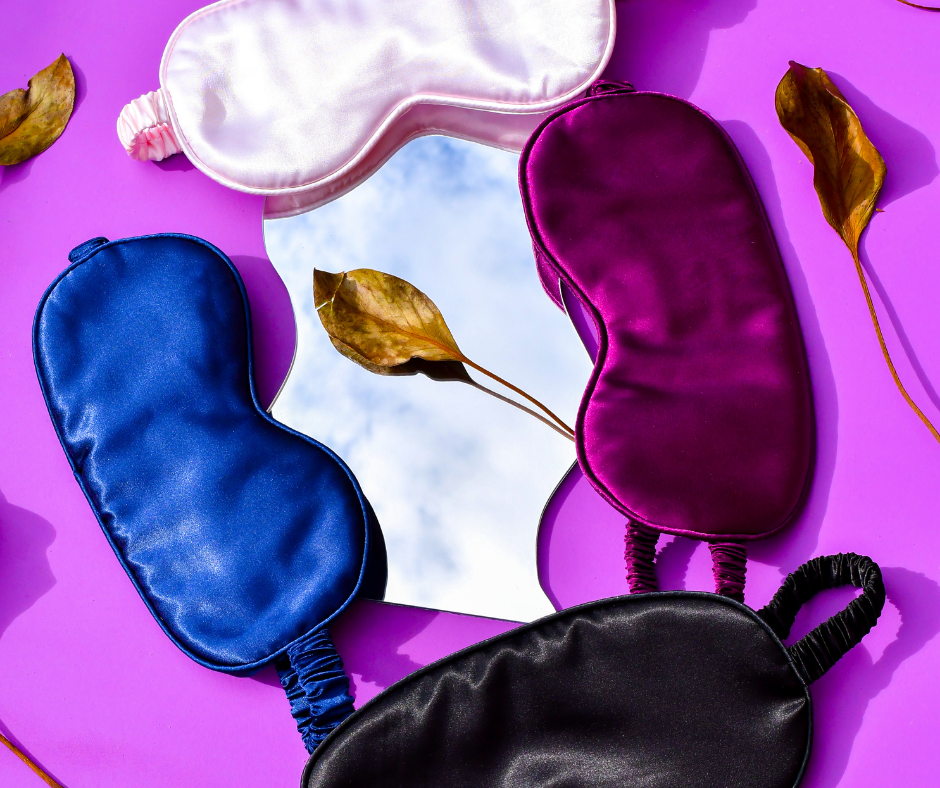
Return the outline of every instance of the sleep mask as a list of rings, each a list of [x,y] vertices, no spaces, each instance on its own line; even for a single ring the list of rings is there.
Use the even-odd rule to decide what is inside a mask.
[[[217,248],[195,237],[168,234],[112,241],[97,237],[72,251],[69,266],[45,292],[35,316],[33,342],[36,369],[50,416],[77,480],[114,551],[147,607],[172,641],[192,659],[215,670],[246,675],[275,660],[305,742],[311,748],[352,709],[347,678],[325,628],[357,595],[381,599],[385,584],[385,551],[377,522],[351,471],[329,448],[278,423],[259,407],[252,375],[250,318],[245,290],[235,267]]]
[[[337,727],[308,760],[301,782],[302,788],[423,788],[430,785],[454,788],[553,786],[559,788],[611,788],[628,785],[649,788],[793,788],[800,783],[809,757],[813,731],[809,686],[864,637],[878,619],[886,597],[879,567],[866,557],[847,554],[814,558],[787,578],[770,603],[758,612],[720,595],[683,591],[626,596],[591,603],[557,613],[464,650],[416,672],[369,701]],[[860,587],[863,593],[842,611],[787,648],[784,643],[800,606],[822,590],[846,585]]]
[[[597,82],[586,96],[550,114],[527,142],[520,161],[520,187],[542,280],[550,296],[561,306],[560,280],[591,317],[598,333],[598,353],[575,423],[579,465],[596,490],[629,519],[626,556],[631,589],[642,592],[656,589],[653,557],[660,532],[709,541],[719,592],[743,600],[746,542],[778,532],[798,515],[811,483],[815,452],[815,419],[807,360],[791,291],[768,220],[751,178],[730,138],[714,120],[688,102],[662,94],[636,91],[625,83]]]
[[[208,176],[234,189],[266,195],[268,218],[303,212],[338,196],[369,176],[406,142],[425,133],[450,135],[518,151],[544,114],[582,93],[600,75],[612,52],[615,27],[614,0],[484,0],[405,3],[316,0],[223,0],[196,12],[181,23],[167,45],[160,68],[160,89],[128,104],[118,122],[119,137],[132,158],[159,160],[180,150]]]

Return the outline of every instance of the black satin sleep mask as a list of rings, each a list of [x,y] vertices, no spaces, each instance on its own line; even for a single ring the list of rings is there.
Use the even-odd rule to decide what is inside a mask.
[[[879,567],[868,558],[849,553],[812,559],[788,577],[769,605],[757,612],[725,596],[694,592],[647,593],[604,600],[566,610],[468,648],[414,673],[374,698],[337,727],[308,760],[301,782],[302,788],[580,788],[792,788],[800,782],[809,756],[812,734],[811,699],[807,688],[868,633],[881,612],[886,597]],[[845,585],[859,586],[864,591],[843,610],[790,647],[783,646],[800,606],[821,590]]]
[[[165,234],[110,242],[97,237],[71,252],[71,264],[50,286],[39,305],[34,324],[34,360],[49,413],[76,478],[117,557],[160,626],[182,651],[202,665],[228,673],[248,673],[275,661],[305,742],[310,750],[352,709],[347,678],[325,627],[357,595],[382,598],[386,573],[384,545],[374,514],[351,471],[329,448],[278,423],[259,407],[252,377],[250,318],[243,282],[231,262],[214,246],[192,236]]]

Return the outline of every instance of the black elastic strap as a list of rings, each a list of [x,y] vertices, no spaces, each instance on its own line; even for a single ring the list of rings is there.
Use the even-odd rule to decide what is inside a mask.
[[[757,613],[780,639],[786,638],[802,605],[823,590],[849,585],[864,589],[862,594],[851,602],[844,610],[833,616],[788,648],[792,660],[808,684],[820,678],[871,630],[881,613],[885,600],[885,590],[880,568],[868,557],[849,553],[820,557],[810,560],[788,576],[769,604]]]

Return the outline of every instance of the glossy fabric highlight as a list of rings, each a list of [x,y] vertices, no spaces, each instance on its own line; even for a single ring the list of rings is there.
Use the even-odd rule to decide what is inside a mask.
[[[615,18],[614,0],[451,0],[417,3],[311,0],[224,0],[200,10],[182,22],[170,39],[161,64],[160,81],[175,135],[187,156],[207,174],[229,187],[269,195],[268,217],[281,216],[309,208],[340,195],[373,172],[401,145],[421,134],[444,133],[518,151],[544,114],[583,92],[602,71],[613,49]]]
[[[784,526],[797,515],[810,485],[815,455],[815,419],[807,363],[793,298],[772,233],[753,183],[730,139],[712,119],[683,100],[605,83],[601,91],[558,110],[543,123],[528,142],[520,161],[520,185],[542,279],[553,298],[562,277],[593,317],[600,337],[599,354],[576,421],[580,465],[600,493],[633,520],[656,530],[722,541],[760,538]]]
[[[720,786],[791,788],[799,783],[809,752],[812,724],[809,691],[795,670],[785,647],[752,610],[720,596],[691,592],[670,592],[614,598],[563,611],[452,655],[405,678],[356,711],[312,754],[301,781],[302,788],[446,786],[452,788],[559,786],[583,788],[642,786],[646,788],[714,788]]]
[[[96,239],[75,250],[72,264],[51,286],[40,303],[34,325],[34,353],[38,375],[49,411],[72,468],[112,547],[157,621],[184,652],[203,665],[228,672],[248,672],[270,661],[295,642],[327,624],[365,585],[379,598],[384,588],[384,550],[376,523],[352,473],[330,449],[273,421],[258,405],[251,375],[249,304],[239,275],[222,253],[203,240],[181,235],[159,235],[113,242]]]

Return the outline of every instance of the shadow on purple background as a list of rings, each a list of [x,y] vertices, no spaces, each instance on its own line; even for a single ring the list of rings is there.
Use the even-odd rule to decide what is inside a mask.
[[[705,60],[711,30],[731,28],[741,24],[757,6],[757,0],[617,0],[618,27],[616,48],[604,77],[629,81],[639,90],[659,91],[687,99],[698,83]]]
[[[252,333],[252,356],[255,367],[255,380],[260,404],[264,409],[270,406],[289,370],[294,349],[295,325],[292,307],[287,289],[276,270],[267,258],[244,255],[232,255],[231,259],[242,277],[249,295]],[[268,351],[273,347],[278,347],[281,352],[273,355]],[[186,160],[181,156],[176,156],[167,161],[178,159]]]
[[[0,193],[14,185],[21,182],[27,178],[35,160],[30,159],[17,165],[7,166],[0,168]]]
[[[515,622],[469,616],[401,605],[362,600],[353,603],[331,628],[330,632],[339,653],[356,655],[354,662],[346,661],[351,680],[351,692],[358,707],[385,688],[430,662],[518,626]]]
[[[934,148],[924,134],[881,109],[844,77],[835,72],[827,71],[860,119],[868,136],[888,164],[886,178],[876,206],[883,210],[899,199],[932,183],[940,173]],[[892,301],[866,251],[863,235],[860,256],[871,286],[881,303],[877,308],[881,314],[887,314],[891,325],[921,385],[934,406],[940,410],[940,395],[928,376],[906,332]],[[877,213],[872,221],[879,220]]]
[[[0,491],[0,638],[14,620],[30,608],[55,585],[56,580],[51,571],[46,553],[56,537],[56,531],[48,521],[30,511],[10,504]]]
[[[847,79],[835,71],[827,70],[828,74],[857,114],[867,135],[888,164],[886,179],[876,207],[883,209],[900,198],[932,183],[940,172],[936,158],[936,153],[928,138],[920,131],[901,121],[879,107]]]
[[[825,518],[836,461],[836,449],[838,441],[839,407],[834,375],[817,314],[802,267],[792,244],[784,218],[772,163],[765,147],[751,127],[742,121],[730,120],[720,122],[737,147],[749,170],[761,197],[776,239],[798,307],[800,323],[809,359],[817,428],[817,451],[813,483],[806,506],[797,520],[777,535],[748,544],[749,557],[780,568],[781,579],[815,554],[820,530]]]
[[[34,755],[13,733],[0,719],[0,732],[22,752],[51,777],[63,788],[69,788],[69,786],[58,777],[55,772],[44,764],[43,760]],[[27,768],[24,763],[23,769]]]
[[[51,571],[46,553],[56,536],[55,529],[47,520],[25,509],[10,504],[0,491],[0,639],[15,619],[28,610],[55,585],[55,578]],[[0,719],[0,732],[36,763],[45,767]],[[17,676],[6,676],[5,681],[17,681]]]
[[[875,661],[867,648],[854,648],[811,688],[815,706],[825,706],[833,722],[825,728],[824,735],[815,736],[807,779],[813,785],[822,788],[834,788],[840,784],[869,705],[891,682],[895,672],[903,662],[917,653],[940,632],[940,586],[922,574],[898,567],[882,567],[887,592],[886,619],[890,605],[894,607],[900,619],[900,625],[893,639]],[[830,615],[842,609],[853,596],[847,589],[831,592],[806,606],[799,614],[790,642],[794,641]],[[882,620],[878,625],[885,626],[888,622]]]

